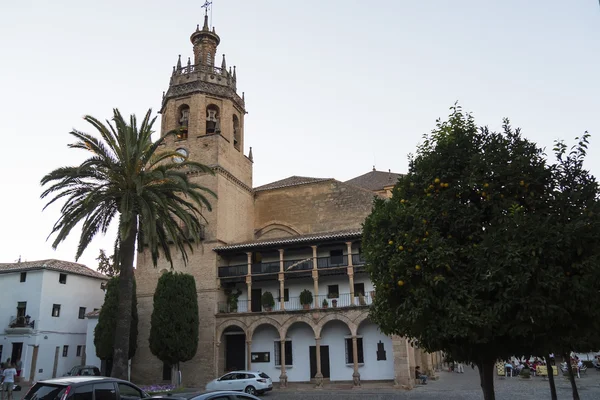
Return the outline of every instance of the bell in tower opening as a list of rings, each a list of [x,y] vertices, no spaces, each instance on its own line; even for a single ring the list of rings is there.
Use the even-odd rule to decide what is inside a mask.
[[[207,107],[206,118],[206,134],[213,134],[221,132],[220,126],[219,113],[219,109],[216,105],[212,104]]]
[[[189,112],[189,106],[185,105],[184,105],[179,108],[179,127],[177,137],[179,139],[187,139],[188,135]]]

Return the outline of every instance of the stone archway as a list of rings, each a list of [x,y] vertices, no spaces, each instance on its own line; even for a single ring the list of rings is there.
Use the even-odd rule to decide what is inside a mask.
[[[346,316],[340,313],[332,313],[334,314],[329,314],[322,318],[318,321],[315,327],[315,337],[320,337],[323,328],[328,322],[333,321],[340,321],[345,323],[348,327],[352,336],[356,335],[356,324]]]
[[[252,340],[253,335],[255,330],[262,325],[268,325],[274,327],[281,336],[281,330],[282,326],[279,321],[273,318],[269,317],[264,317],[256,320],[248,326],[247,332],[248,340]]]
[[[302,315],[297,315],[299,316],[294,316],[290,318],[282,325],[280,329],[280,333],[281,337],[285,337],[287,334],[291,326],[297,323],[302,322],[308,325],[313,331],[316,337],[315,325],[315,321],[306,316]]]
[[[247,359],[246,361],[247,347],[247,333],[248,329],[246,325],[241,321],[233,319],[226,321],[217,327],[215,349],[215,375],[220,376],[226,372],[231,370],[246,369]]]

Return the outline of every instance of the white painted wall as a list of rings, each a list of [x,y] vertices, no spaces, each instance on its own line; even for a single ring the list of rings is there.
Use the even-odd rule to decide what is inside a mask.
[[[251,363],[252,370],[264,372],[271,377],[274,382],[279,382],[280,368],[275,366],[275,354],[274,356],[275,341],[279,340],[279,334],[274,327],[267,325],[261,325],[255,330],[251,345],[251,352],[269,352],[270,356],[270,363]]]
[[[56,376],[62,376],[74,366],[81,364],[83,352],[77,357],[77,346],[86,346],[87,319],[78,319],[79,307],[86,307],[86,313],[100,308],[104,299],[104,291],[99,287],[104,280],[67,273],[67,284],[59,284],[59,272],[47,270],[27,271],[26,282],[20,283],[20,272],[0,274],[0,343],[3,347],[3,361],[10,357],[13,343],[23,343],[22,357],[23,367],[22,371],[24,380],[39,380],[52,378],[55,359],[55,349],[59,347]],[[27,314],[35,321],[34,330],[29,334],[6,332],[12,317],[16,316],[16,308],[19,301],[27,301]],[[38,353],[34,377],[30,376],[34,346],[38,346]],[[59,318],[52,317],[52,304],[61,304],[61,309]],[[63,349],[65,345],[69,346],[67,356],[63,358]]]
[[[346,337],[351,337],[351,332],[345,323],[338,321],[331,321],[324,326],[321,335],[321,345],[325,345],[329,347],[330,368],[330,377],[331,381],[347,381],[352,380],[353,368],[353,364],[347,365],[346,363],[345,340]]]
[[[20,272],[0,274],[0,303],[3,307],[0,307],[0,332],[3,332],[17,313],[17,303],[23,301],[27,302],[26,314],[30,315],[31,319],[36,321],[36,328],[40,317],[41,291],[43,280],[44,270],[37,270],[35,271],[27,271],[26,282],[20,282]],[[8,358],[3,355],[4,359]]]
[[[359,367],[359,372],[361,376],[361,380],[390,380],[394,379],[394,357],[391,338],[381,333],[377,325],[367,321],[360,326],[358,330],[358,336],[363,336],[363,343],[364,365]],[[377,345],[380,340],[383,344],[386,354],[386,360],[377,361]]]
[[[97,357],[94,342],[94,330],[98,323],[98,316],[90,318],[87,318],[87,322],[86,345],[85,350],[86,356],[85,360],[86,365],[92,365],[101,368],[101,360]]]
[[[314,332],[311,327],[303,323],[297,323],[292,325],[288,331],[287,338],[292,340],[293,367],[286,367],[286,373],[290,382],[305,382],[310,380],[310,368],[309,347],[315,345],[315,341]]]

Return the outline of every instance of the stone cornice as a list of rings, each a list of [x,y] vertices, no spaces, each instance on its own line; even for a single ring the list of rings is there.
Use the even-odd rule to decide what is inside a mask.
[[[164,109],[166,104],[169,99],[176,98],[196,93],[203,93],[229,99],[245,113],[245,101],[230,87],[211,83],[199,80],[189,82],[170,86],[163,99],[161,109],[161,113]]]

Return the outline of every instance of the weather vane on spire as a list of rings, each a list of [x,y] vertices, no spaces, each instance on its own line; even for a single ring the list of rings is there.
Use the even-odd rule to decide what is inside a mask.
[[[206,0],[204,4],[200,7],[205,9],[205,16],[208,16],[208,14],[209,8],[211,13],[210,18],[210,24],[212,27],[212,1]]]

